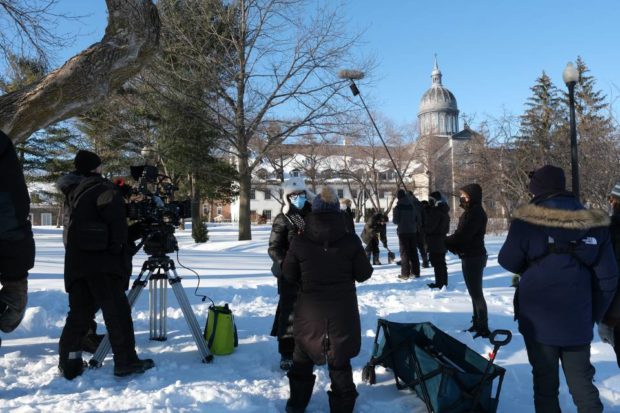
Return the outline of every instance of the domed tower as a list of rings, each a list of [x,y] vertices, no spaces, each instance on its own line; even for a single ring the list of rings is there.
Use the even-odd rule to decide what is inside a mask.
[[[423,95],[420,102],[418,117],[420,136],[445,136],[450,137],[459,131],[458,118],[459,112],[456,99],[452,93],[442,85],[442,75],[435,55],[434,67],[431,75],[432,81],[432,85]]]

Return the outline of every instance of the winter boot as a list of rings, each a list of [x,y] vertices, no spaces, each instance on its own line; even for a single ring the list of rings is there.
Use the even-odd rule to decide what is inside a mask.
[[[373,254],[373,265],[382,265],[379,259],[379,255],[375,254]]]
[[[65,356],[61,355],[59,363],[58,368],[61,374],[68,380],[72,380],[76,377],[82,374],[86,365],[82,358],[81,350],[77,352],[71,352]]]
[[[434,289],[439,289],[441,290],[444,286],[444,285],[436,283],[430,283],[428,284],[427,284],[429,288]]]
[[[290,371],[287,375],[289,379],[290,396],[286,405],[286,413],[303,413],[310,401],[316,377],[316,375],[304,376],[293,374]]]
[[[472,316],[472,326],[465,330],[467,332],[475,332],[477,329],[477,318],[476,316]]]
[[[128,364],[121,365],[115,364],[114,369],[114,375],[118,377],[122,377],[127,376],[134,374],[142,374],[147,370],[153,368],[155,365],[153,359],[136,359],[136,360]]]
[[[356,399],[359,396],[356,390],[346,392],[342,393],[336,393],[333,391],[328,391],[329,404],[330,408],[330,413],[352,413],[354,408]]]
[[[473,337],[474,339],[480,337],[486,338],[489,337],[491,333],[488,327],[488,322],[486,318],[482,318],[478,320],[478,322],[474,324],[475,329],[475,333]]]
[[[7,333],[12,332],[21,322],[25,314],[28,300],[27,291],[27,278],[16,280],[2,281],[2,288],[0,291],[0,331]]]

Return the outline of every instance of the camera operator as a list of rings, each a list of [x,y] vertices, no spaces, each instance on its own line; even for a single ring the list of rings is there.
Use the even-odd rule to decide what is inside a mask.
[[[22,170],[17,157],[16,151],[10,138],[0,130],[0,279],[1,288],[0,292],[0,331],[7,333],[13,331],[20,323],[25,313],[27,302],[27,282],[28,270],[34,266],[35,247],[31,227],[29,220],[30,200]]]
[[[96,309],[101,308],[114,356],[114,375],[119,376],[141,373],[155,365],[151,359],[139,360],[135,350],[135,340],[130,306],[124,291],[128,288],[131,271],[131,250],[129,246],[125,204],[120,190],[111,182],[101,176],[101,160],[95,153],[79,150],[75,160],[76,169],[89,171],[71,194],[69,200],[72,211],[67,231],[67,242],[65,260],[65,288],[69,295],[69,311],[59,344],[59,368],[64,377],[70,380],[81,374],[84,368],[81,352],[82,339],[87,332]]]

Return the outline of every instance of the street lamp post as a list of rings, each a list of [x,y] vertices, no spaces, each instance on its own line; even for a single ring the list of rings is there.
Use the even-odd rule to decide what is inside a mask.
[[[579,181],[577,139],[575,113],[575,99],[574,92],[575,86],[579,78],[579,74],[577,70],[573,65],[572,62],[569,62],[563,72],[563,79],[568,88],[569,94],[570,127],[571,151],[572,177],[572,188],[574,196],[578,199],[580,198]]]

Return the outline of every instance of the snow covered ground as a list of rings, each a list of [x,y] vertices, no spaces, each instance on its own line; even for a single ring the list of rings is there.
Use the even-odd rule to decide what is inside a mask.
[[[60,230],[50,227],[36,228],[37,255],[36,264],[30,275],[29,309],[21,326],[10,335],[4,335],[0,355],[0,411],[16,413],[49,412],[282,412],[288,395],[288,380],[278,367],[277,344],[269,333],[277,301],[276,283],[270,272],[270,260],[266,253],[270,226],[253,227],[253,241],[237,242],[237,229],[229,225],[209,226],[210,242],[200,245],[193,244],[188,233],[178,233],[181,263],[196,270],[202,277],[200,292],[207,294],[217,303],[230,303],[236,318],[241,343],[233,355],[217,357],[212,364],[202,364],[190,333],[174,296],[170,291],[167,311],[169,336],[166,342],[148,341],[148,296],[143,293],[133,311],[139,356],[154,358],[157,366],[143,375],[119,380],[112,375],[113,364],[109,355],[101,369],[89,370],[73,381],[64,380],[57,372],[57,344],[67,311],[67,297],[63,289],[63,249]],[[432,269],[425,269],[420,279],[403,282],[396,280],[400,269],[395,265],[377,266],[371,279],[358,287],[363,336],[362,353],[353,360],[354,376],[360,395],[356,408],[357,412],[425,412],[422,402],[410,391],[397,391],[391,373],[377,369],[377,384],[372,387],[361,382],[361,369],[370,357],[377,317],[406,322],[430,321],[482,355],[487,355],[493,347],[483,339],[473,340],[470,333],[461,331],[470,324],[471,308],[457,258],[449,255],[449,288],[440,292],[428,290],[426,284],[432,281]],[[484,290],[489,308],[491,329],[500,328],[511,329],[514,334],[513,342],[500,350],[496,362],[507,369],[499,408],[500,412],[533,412],[531,375],[522,339],[513,320],[510,275],[497,265],[497,254],[504,238],[489,236],[486,241],[490,257],[485,273]],[[620,375],[612,349],[597,338],[592,346],[592,359],[597,371],[595,379],[607,412],[620,412]],[[185,290],[200,324],[204,327],[208,305],[193,294],[198,279],[186,269],[179,268]],[[329,378],[325,367],[315,369],[318,377],[308,412],[328,412],[327,394]],[[575,411],[566,386],[562,381],[561,400],[563,411]],[[398,243],[393,225],[388,227],[389,244],[396,252]],[[136,274],[146,256],[141,254],[134,259]],[[98,316],[101,331],[103,320]],[[382,261],[387,262],[384,251]]]

